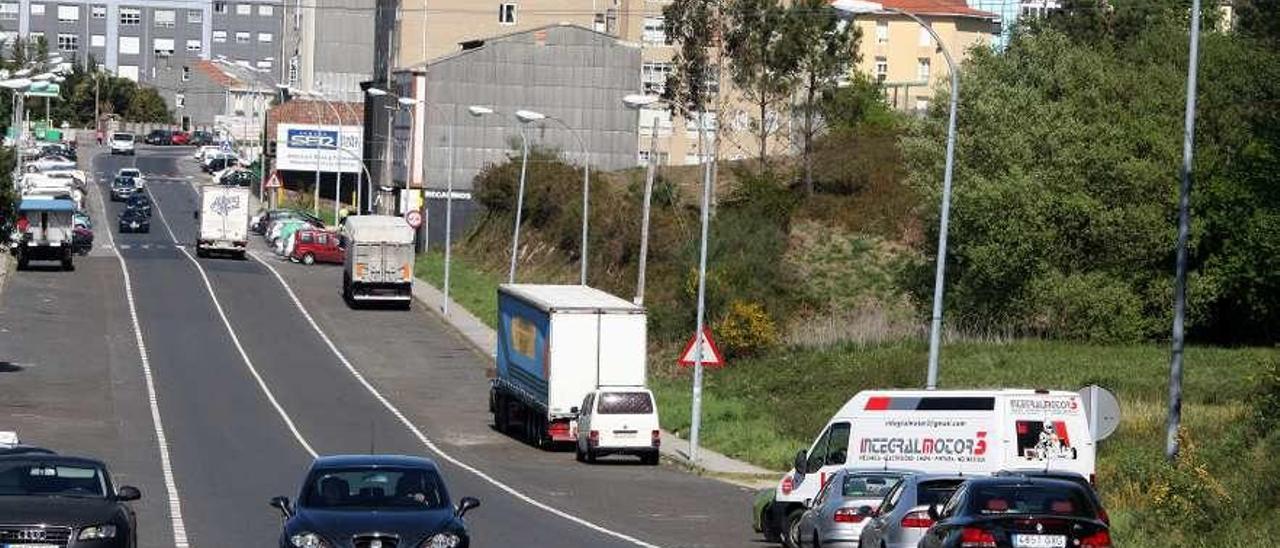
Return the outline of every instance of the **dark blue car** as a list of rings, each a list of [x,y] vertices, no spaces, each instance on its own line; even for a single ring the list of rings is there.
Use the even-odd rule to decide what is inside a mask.
[[[425,458],[387,455],[321,456],[313,462],[295,505],[286,497],[274,497],[270,503],[284,514],[285,522],[279,545],[288,548],[462,548],[469,547],[469,536],[463,515],[479,505],[479,500],[465,496],[454,507],[435,462]]]

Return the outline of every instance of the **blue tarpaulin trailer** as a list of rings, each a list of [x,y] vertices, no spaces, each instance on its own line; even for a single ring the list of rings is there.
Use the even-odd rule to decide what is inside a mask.
[[[73,266],[73,216],[76,210],[73,200],[56,198],[25,198],[20,201],[18,208],[18,221],[19,237],[14,249],[19,268],[25,268],[31,260],[59,261],[64,270],[71,270]]]

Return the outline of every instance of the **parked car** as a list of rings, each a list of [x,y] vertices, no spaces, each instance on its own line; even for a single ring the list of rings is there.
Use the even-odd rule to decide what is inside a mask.
[[[322,220],[309,213],[290,209],[272,209],[262,213],[260,217],[255,217],[255,220],[251,221],[251,229],[255,232],[266,236],[272,223],[284,219],[300,219],[317,228],[322,228],[325,226]]]
[[[170,137],[170,144],[177,146],[184,146],[190,144],[190,134],[180,131],[174,131]]]
[[[253,172],[246,169],[241,169],[236,167],[232,167],[215,175],[217,183],[224,186],[231,186],[250,187],[256,182],[256,178]]]
[[[111,182],[111,201],[125,201],[136,192],[140,190],[138,187],[134,178],[125,176],[118,176]]]
[[[154,129],[144,139],[144,143],[151,145],[168,145],[172,144],[172,138],[173,132],[169,130],[159,129]]]
[[[110,144],[111,154],[115,155],[119,154],[128,155],[135,155],[135,137],[132,133],[116,132],[111,135]]]
[[[190,133],[189,144],[199,146],[209,145],[215,141],[214,136],[209,132],[201,130],[197,130]]]
[[[464,515],[481,504],[477,498],[463,497],[455,508],[435,462],[425,458],[383,455],[322,456],[315,460],[307,474],[295,505],[282,496],[271,499],[270,504],[283,514],[284,522],[279,544],[280,548],[359,546],[443,547],[468,548],[470,539]]]
[[[579,462],[595,462],[598,457],[613,454],[623,454],[638,455],[644,464],[655,465],[659,463],[660,433],[657,410],[652,393],[639,385],[614,388],[601,388],[589,392],[584,399],[578,412],[576,439],[576,457]]]
[[[221,151],[221,146],[204,144],[199,146],[192,156],[203,165],[204,161],[211,155]]]
[[[340,264],[344,262],[345,251],[340,237],[337,233],[321,230],[304,229],[297,231],[294,235],[295,241],[289,259],[308,265],[318,262]]]
[[[929,514],[937,522],[927,530],[918,548],[1004,547],[1025,548],[1109,548],[1113,546],[1107,524],[1103,521],[1089,494],[1078,484],[1066,480],[1024,477],[993,477],[971,479],[960,486],[945,505],[930,506]]]
[[[118,222],[118,233],[134,232],[149,233],[150,221],[150,217],[135,209],[125,209],[120,214]]]
[[[841,469],[829,477],[817,497],[807,504],[808,508],[796,525],[797,530],[789,536],[797,541],[797,545],[818,548],[825,546],[858,546],[861,533],[867,520],[889,492],[909,473],[901,471]]]
[[[907,476],[887,494],[883,501],[871,512],[861,533],[859,546],[878,548],[915,548],[927,529],[934,523],[928,512],[929,507],[936,504],[944,504],[959,486],[968,478],[964,476],[944,474],[913,474]]]
[[[75,227],[92,228],[92,224],[90,216],[88,214],[81,211],[73,214],[73,226]]]
[[[135,511],[126,503],[140,499],[141,493],[137,488],[129,486],[116,487],[104,463],[93,459],[36,452],[0,456],[0,516],[5,516],[0,531],[0,539],[12,547],[87,546],[106,548],[130,548],[137,545]]]
[[[77,225],[73,229],[73,238],[72,242],[73,252],[84,255],[91,251],[94,239],[94,235],[92,229],[87,227]]]
[[[207,159],[202,166],[202,170],[210,174],[230,168],[239,165],[239,159],[233,155],[225,153],[219,153]]]
[[[152,213],[152,203],[149,196],[145,193],[141,192],[136,192],[126,200],[126,209],[140,212],[146,217],[151,217]]]

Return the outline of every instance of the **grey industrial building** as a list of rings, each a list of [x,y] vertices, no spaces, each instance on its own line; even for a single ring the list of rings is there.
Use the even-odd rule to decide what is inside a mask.
[[[378,33],[374,25],[375,0],[298,0],[282,4],[286,17],[284,48],[285,67],[280,76],[293,86],[304,90],[324,93],[328,100],[362,102],[360,83],[369,80],[372,74],[375,40],[388,40],[392,32]]]
[[[459,52],[393,73],[391,91],[395,95],[424,101],[437,108],[398,105],[395,96],[372,97],[366,103],[365,133],[366,155],[377,178],[400,187],[424,187],[428,192],[429,240],[433,246],[443,239],[444,192],[449,180],[450,153],[453,161],[453,187],[464,199],[455,201],[455,230],[465,227],[476,206],[465,197],[473,188],[473,178],[489,163],[504,161],[520,134],[519,122],[511,115],[518,110],[531,110],[563,121],[585,143],[593,169],[612,170],[635,166],[638,114],[624,105],[622,97],[640,91],[641,48],[607,34],[574,25],[554,25],[462,44]],[[561,149],[567,161],[581,164],[582,154],[578,139],[555,122],[530,123],[525,129],[530,145]],[[496,114],[479,117],[468,114],[471,105],[490,107]],[[391,160],[386,162],[388,114],[392,119]]]

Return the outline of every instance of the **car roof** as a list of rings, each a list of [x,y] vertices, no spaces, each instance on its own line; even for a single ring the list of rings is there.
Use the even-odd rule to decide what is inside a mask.
[[[10,445],[0,446],[0,456],[25,455],[41,454],[46,455],[56,454],[56,452],[50,449],[35,446],[18,444],[20,445]]]
[[[13,455],[0,455],[0,462],[25,461],[38,461],[42,463],[71,465],[88,466],[92,466],[105,469],[106,465],[101,461],[92,458],[64,455],[40,453],[36,453],[32,452]]]
[[[974,487],[993,486],[1015,486],[1019,485],[1028,486],[1044,486],[1063,487],[1083,491],[1082,486],[1078,483],[1067,480],[1044,477],[1022,476],[993,476],[989,477],[973,478],[969,480],[969,484]]]
[[[364,467],[403,467],[426,468],[438,472],[438,467],[433,460],[422,457],[399,455],[383,454],[379,455],[335,455],[318,457],[313,461],[312,470],[321,469]]]

